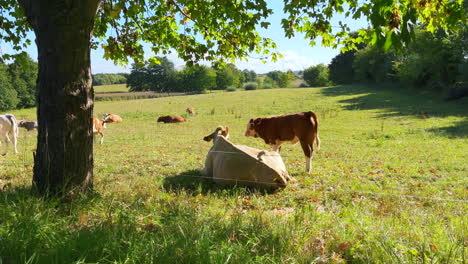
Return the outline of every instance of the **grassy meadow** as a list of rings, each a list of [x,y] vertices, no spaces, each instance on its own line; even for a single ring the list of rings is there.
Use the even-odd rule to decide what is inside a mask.
[[[0,263],[321,263],[467,263],[468,259],[468,162],[468,100],[447,102],[422,95],[417,96],[399,89],[370,88],[365,86],[346,86],[340,87],[257,90],[96,103],[95,115],[100,117],[106,112],[119,114],[124,120],[122,124],[110,124],[105,132],[104,145],[95,144],[95,192],[70,202],[43,199],[31,194],[32,161],[36,132],[19,131],[19,154],[0,157]],[[298,181],[283,190],[272,192],[236,186],[221,186],[199,177],[207,152],[213,143],[205,143],[202,138],[212,132],[218,124],[231,127],[231,142],[266,149],[263,140],[243,136],[249,118],[309,110],[317,112],[320,122],[321,150],[315,153],[311,175],[304,174],[305,162],[300,145],[283,144],[282,155],[289,172]],[[198,114],[181,124],[157,124],[157,116],[172,114],[183,115],[186,107],[194,107]],[[35,119],[35,109],[13,111],[17,118]]]
[[[129,90],[126,84],[116,84],[112,85],[100,85],[94,86],[94,89],[96,94],[105,93],[115,93],[122,92],[120,93],[127,92]]]

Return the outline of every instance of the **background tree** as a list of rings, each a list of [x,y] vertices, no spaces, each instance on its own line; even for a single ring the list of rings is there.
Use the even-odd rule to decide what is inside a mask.
[[[369,46],[365,48],[356,52],[353,63],[354,77],[355,81],[362,82],[382,82],[391,81],[394,74],[392,62],[396,57],[394,51],[388,52],[387,53],[383,51],[376,46]]]
[[[130,88],[130,91],[144,91],[167,92],[171,91],[175,89],[176,81],[176,73],[175,68],[173,62],[169,61],[166,57],[161,57],[163,58],[158,58],[159,63],[149,62],[141,64],[133,64],[131,72],[127,79],[127,84]]]
[[[4,64],[0,62],[0,110],[2,111],[12,109],[16,107],[19,101],[18,96],[17,98],[17,93],[13,88],[8,71],[8,67]]]
[[[278,78],[277,82],[279,87],[283,88],[288,87],[291,81],[290,77],[291,76],[286,73],[282,72],[280,72],[278,76]]]
[[[290,80],[288,74],[280,71],[272,71],[267,73],[267,77],[268,77],[274,81],[275,83],[274,87],[283,87],[283,88],[288,86]]]
[[[243,71],[244,77],[244,82],[252,82],[256,81],[257,77],[257,73],[256,75],[255,71],[251,70],[244,69]]]
[[[251,52],[270,54],[274,61],[278,55],[270,50],[277,46],[269,39],[258,36],[257,25],[267,29],[270,23],[265,20],[272,12],[265,0],[225,1],[193,1],[171,0],[166,1],[82,0],[4,0],[0,2],[1,38],[11,43],[14,50],[20,50],[30,43],[26,36],[29,30],[34,31],[38,51],[39,71],[37,84],[38,140],[35,159],[33,183],[43,193],[72,193],[91,189],[93,180],[93,150],[91,117],[93,113],[93,94],[90,66],[90,49],[102,44],[105,58],[125,64],[130,56],[140,63],[144,58],[143,42],[149,42],[155,54],[166,54],[171,47],[178,56],[191,65],[201,60],[212,60],[244,58]],[[331,21],[335,12],[351,18],[367,17],[373,28],[362,35],[363,41],[375,43],[387,49],[392,45],[398,48],[411,40],[413,25],[420,21],[429,25],[428,30],[440,27],[446,30],[455,30],[466,20],[462,0],[452,1],[427,0],[416,3],[412,1],[388,1],[360,2],[356,0],[335,1],[317,0],[285,1],[284,11],[287,17],[281,21],[286,37],[291,37],[296,32],[302,32],[313,42],[316,37],[322,36],[322,45],[336,47],[340,44],[357,42],[348,35],[349,27],[342,23],[340,29],[332,31]],[[10,54],[3,54],[1,58],[9,58]],[[350,43],[347,48],[354,48]]]
[[[184,92],[192,92],[196,93],[205,92],[214,89],[216,86],[216,73],[214,69],[201,65],[192,65],[194,66],[185,67],[178,75],[178,87],[177,91]]]
[[[35,61],[33,61],[27,53],[23,52],[16,56],[14,60],[8,67],[8,74],[9,72],[12,87],[16,90],[17,96],[19,100],[18,104],[15,106],[18,108],[23,108],[34,107],[36,104],[36,85],[38,65]]]
[[[308,85],[317,87],[330,85],[331,83],[329,79],[329,71],[327,66],[323,64],[318,64],[318,65],[307,68],[303,73],[303,79],[306,81]]]
[[[421,30],[417,30],[414,43],[413,41],[406,50],[393,61],[393,66],[396,72],[396,77],[402,82],[410,85],[419,89],[425,89],[442,91],[446,91],[458,81],[463,81],[463,75],[466,79],[466,75],[463,71],[463,66],[468,60],[468,52],[467,44],[468,38],[466,37],[468,25],[464,31],[460,31],[458,34],[448,35],[444,31],[439,31],[434,34]]]
[[[229,64],[224,67],[220,68],[216,70],[216,88],[219,89],[224,90],[231,86],[238,87],[240,86],[244,79],[243,73],[238,70],[234,64]]]
[[[93,85],[104,85],[121,84],[125,84],[127,79],[128,75],[127,73],[101,73],[99,74],[93,74],[92,77],[93,81]]]

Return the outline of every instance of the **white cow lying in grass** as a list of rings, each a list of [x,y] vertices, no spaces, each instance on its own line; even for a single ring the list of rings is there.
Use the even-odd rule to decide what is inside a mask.
[[[4,151],[2,155],[6,155],[7,153],[8,144],[10,140],[10,136],[13,141],[14,149],[14,154],[18,153],[17,148],[18,128],[16,118],[11,114],[7,114],[3,115],[0,115],[0,137],[3,137],[4,147]]]
[[[208,142],[213,140],[213,145],[206,158],[205,167],[202,172],[203,175],[213,178],[215,182],[223,184],[234,184],[258,187],[268,187],[272,188],[285,187],[290,179],[280,154],[274,151],[266,151],[240,145],[235,145],[228,140],[229,134],[229,128],[220,126],[212,133],[203,139]]]

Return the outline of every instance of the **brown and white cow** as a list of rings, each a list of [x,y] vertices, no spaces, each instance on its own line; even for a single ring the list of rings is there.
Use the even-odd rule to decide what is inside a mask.
[[[196,114],[195,110],[192,108],[190,107],[186,109],[187,114],[192,116]]]
[[[158,118],[157,122],[170,123],[177,123],[186,122],[186,119],[182,117],[178,116],[170,115],[166,116],[162,116]]]
[[[101,137],[100,142],[101,145],[103,143],[104,137],[104,131],[106,128],[106,123],[108,123],[108,121],[103,120],[99,120],[99,119],[94,117],[92,118],[93,124],[93,135],[94,139],[95,137],[98,133]]]
[[[107,121],[105,122],[108,123],[120,123],[124,120],[118,115],[114,114],[105,113],[103,117],[103,120]]]
[[[310,112],[304,112],[287,114],[276,116],[261,118],[250,119],[245,134],[246,138],[250,136],[263,138],[265,143],[271,145],[274,150],[279,152],[282,144],[285,142],[295,143],[300,142],[302,148],[306,158],[306,172],[310,173],[311,169],[311,161],[314,149],[313,144],[315,140],[317,145],[317,151],[320,147],[320,140],[318,130],[318,121],[317,116],[314,112],[308,111]]]

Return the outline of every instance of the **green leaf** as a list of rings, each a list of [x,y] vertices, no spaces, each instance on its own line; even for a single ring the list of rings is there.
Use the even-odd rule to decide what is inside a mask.
[[[385,42],[383,48],[385,52],[389,52],[388,51],[390,48],[392,44],[393,29],[392,31],[388,31],[386,34]]]

